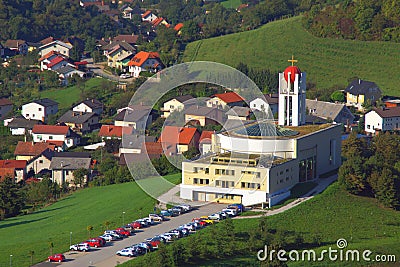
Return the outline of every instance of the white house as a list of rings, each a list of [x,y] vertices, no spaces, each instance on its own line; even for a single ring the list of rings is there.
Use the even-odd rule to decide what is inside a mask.
[[[98,114],[96,115],[101,115],[103,111],[103,105],[99,100],[95,99],[86,99],[74,107],[73,108],[72,110],[78,112],[92,112]]]
[[[11,134],[14,135],[24,135],[29,134],[31,135],[34,125],[38,124],[42,124],[42,121],[25,119],[24,117],[19,117],[15,118],[11,118],[6,120],[4,120],[4,126],[6,126],[11,129]]]
[[[58,52],[59,53],[68,57],[70,57],[70,50],[72,49],[72,45],[70,45],[61,41],[57,40],[54,41],[49,43],[41,46],[39,48],[39,53],[40,57],[41,57],[52,51]]]
[[[77,75],[82,78],[86,75],[85,74],[84,72],[77,69],[68,64],[68,65],[62,67],[57,69],[56,71],[59,75],[59,77],[64,85],[68,85],[68,78],[72,77],[73,75]]]
[[[153,11],[147,10],[146,12],[142,14],[142,21],[150,22],[150,23],[157,19],[157,16],[156,15],[151,12]]]
[[[60,152],[62,153],[57,153],[52,157],[51,161],[50,168],[52,172],[52,178],[53,182],[57,182],[60,186],[64,183],[68,183],[73,184],[74,180],[74,171],[80,169],[84,169],[88,170],[89,175],[91,164],[91,157],[89,153],[79,152]],[[88,174],[84,178],[85,184],[88,180]]]
[[[184,95],[182,96],[178,96],[171,99],[167,101],[163,104],[163,108],[160,110],[164,112],[163,113],[162,117],[165,118],[167,118],[172,112],[177,111],[181,111],[186,107],[192,104],[194,104],[194,101],[189,101],[193,99],[194,98],[190,95]]]
[[[224,92],[226,93],[217,94],[213,95],[213,97],[206,101],[207,107],[213,107],[221,109],[224,109],[225,107],[242,106],[243,106],[244,102],[244,100],[241,96],[234,92]]]
[[[128,64],[129,67],[129,71],[133,77],[137,78],[140,74],[143,71],[147,71],[155,73],[164,68],[164,64],[162,62],[158,53],[156,52],[149,52],[141,51],[138,53],[130,60]]]
[[[251,101],[250,102],[250,107],[252,110],[256,110],[264,112],[268,115],[268,111],[270,108],[273,116],[277,116],[278,112],[279,95],[277,94],[264,94],[264,96],[265,100],[261,98],[256,98]]]
[[[387,131],[392,131],[396,130],[396,131],[400,130],[400,107],[393,107],[391,108],[375,108],[367,113],[365,115],[365,131],[370,134],[374,134],[378,131],[382,132]]]
[[[75,133],[67,126],[47,125],[35,125],[32,130],[33,142],[43,142],[60,141],[64,142],[67,147],[71,147],[79,144],[80,140],[80,136]]]
[[[115,118],[114,123],[115,126],[131,127],[136,130],[144,130],[152,121],[151,109],[150,108],[148,109],[126,109],[118,113]]]
[[[35,100],[35,101],[25,104],[22,107],[22,114],[26,119],[46,121],[49,115],[57,114],[58,110],[58,103],[50,99],[46,98],[43,99]]]

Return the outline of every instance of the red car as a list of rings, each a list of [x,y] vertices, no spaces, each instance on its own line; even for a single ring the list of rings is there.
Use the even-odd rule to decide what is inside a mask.
[[[93,239],[95,238],[91,239],[90,239],[84,242],[85,243],[86,243],[91,247],[96,247],[94,248],[100,247],[102,246],[102,242],[98,239]]]
[[[48,261],[50,262],[54,261],[57,262],[61,262],[65,260],[65,256],[62,254],[54,254],[56,255],[52,255],[48,257]]]
[[[131,234],[131,232],[126,230],[123,228],[117,228],[115,231],[120,234],[126,236],[130,236]]]
[[[159,240],[155,240],[153,239],[148,242],[154,247],[152,248],[158,248],[158,245],[162,242]]]
[[[101,246],[105,246],[107,241],[105,239],[101,237],[95,237],[91,239],[94,239],[99,240],[101,244]]]
[[[141,226],[140,222],[134,221],[136,222],[132,222],[131,225],[134,229],[138,229],[142,228],[142,224]]]

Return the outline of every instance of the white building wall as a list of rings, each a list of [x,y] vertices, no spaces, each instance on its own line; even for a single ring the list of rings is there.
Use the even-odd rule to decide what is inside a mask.
[[[384,119],[377,114],[374,110],[371,111],[364,115],[365,121],[365,131],[368,133],[374,134],[376,129],[382,130],[383,124],[384,126]]]
[[[252,110],[256,110],[263,111],[267,114],[269,114],[269,110],[271,110],[272,115],[277,114],[278,112],[278,105],[276,104],[268,105],[270,104],[260,98],[257,98],[250,102],[250,107]]]
[[[33,133],[33,142],[46,142],[47,140],[56,141],[64,141],[65,143],[66,137],[63,135],[45,134],[37,134]]]
[[[80,112],[93,112],[93,110],[85,104],[84,103],[80,103],[80,104],[74,107],[73,110],[73,111]]]
[[[45,117],[45,107],[36,103],[29,103],[22,106],[22,115],[27,119],[40,120],[44,121]]]

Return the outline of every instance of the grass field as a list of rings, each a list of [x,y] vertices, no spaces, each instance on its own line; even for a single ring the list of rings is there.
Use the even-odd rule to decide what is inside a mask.
[[[42,91],[40,95],[42,99],[43,98],[49,98],[59,103],[59,109],[68,108],[72,107],[71,106],[79,101],[81,92],[79,88],[76,86],[71,86],[61,89],[50,90]],[[101,78],[92,78],[87,81],[86,81],[84,89],[85,91],[95,87],[100,86],[103,79]]]
[[[319,88],[326,88],[336,85],[347,86],[349,78],[357,76],[363,79],[376,82],[385,94],[400,96],[398,73],[400,69],[400,44],[385,42],[369,42],[320,38],[315,37],[308,33],[301,25],[301,16],[273,22],[258,29],[194,42],[187,45],[184,55],[183,61],[187,62],[195,60],[214,61],[236,67],[239,62],[243,62],[254,68],[267,68],[277,71],[283,71],[289,64],[288,60],[292,55],[299,60],[297,64],[301,70],[307,73],[307,80],[316,83]]]
[[[72,243],[83,241],[88,237],[87,225],[92,225],[94,229],[91,235],[96,236],[105,230],[104,222],[109,221],[112,228],[123,224],[122,212],[126,212],[124,217],[126,223],[138,218],[146,216],[153,211],[155,200],[142,191],[135,182],[100,187],[88,188],[77,192],[48,207],[31,214],[0,221],[0,266],[9,266],[9,255],[12,255],[13,266],[30,266],[30,260],[29,251],[34,251],[34,262],[44,261],[50,253],[49,245],[52,241],[54,245],[53,252],[59,253],[69,250],[70,232],[72,232]],[[174,184],[180,183],[180,173],[165,177]],[[146,180],[147,184],[156,186],[159,181],[151,178]]]
[[[235,9],[242,3],[241,0],[227,0],[220,3],[226,8],[231,8]]]

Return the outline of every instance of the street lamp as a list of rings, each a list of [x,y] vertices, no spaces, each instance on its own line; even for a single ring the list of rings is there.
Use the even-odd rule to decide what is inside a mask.
[[[14,255],[10,255],[10,267],[12,267],[12,256]]]
[[[72,244],[72,232],[70,232],[70,247]]]
[[[125,225],[124,222],[125,211],[121,214],[123,214],[123,227]]]

